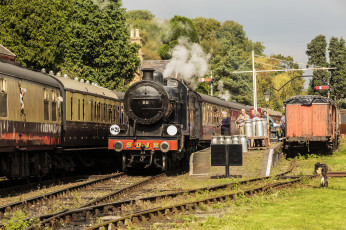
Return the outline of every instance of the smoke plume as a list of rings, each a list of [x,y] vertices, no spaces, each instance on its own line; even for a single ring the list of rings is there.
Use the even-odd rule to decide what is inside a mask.
[[[164,77],[172,77],[176,76],[183,79],[187,83],[191,83],[193,77],[198,76],[203,76],[207,73],[208,69],[208,63],[210,59],[210,54],[205,54],[199,44],[190,42],[187,38],[181,37],[178,41],[178,45],[175,46],[172,51],[172,57],[170,61],[167,65],[163,73]]]
[[[224,84],[222,80],[219,80],[218,82],[218,86],[217,86],[219,93],[218,92],[218,97],[219,97],[227,101],[229,101],[231,97],[231,95],[229,91],[224,89]]]

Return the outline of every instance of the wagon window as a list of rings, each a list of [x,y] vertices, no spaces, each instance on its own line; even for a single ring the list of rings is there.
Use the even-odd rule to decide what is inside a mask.
[[[49,120],[49,104],[48,97],[49,99],[48,90],[46,89],[44,89],[44,120]]]

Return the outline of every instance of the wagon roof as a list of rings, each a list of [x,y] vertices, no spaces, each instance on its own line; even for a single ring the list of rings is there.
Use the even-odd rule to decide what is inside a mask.
[[[118,99],[118,97],[115,92],[105,88],[98,86],[96,86],[74,80],[67,78],[62,77],[58,77],[54,77],[59,80],[64,86],[65,89],[69,91],[79,92],[83,94],[92,94],[98,96],[105,97],[113,99]]]
[[[2,62],[0,60],[0,73],[5,75],[14,77],[22,79],[41,84],[53,87],[60,88],[60,86],[58,82],[53,78],[47,75],[37,71],[30,70],[26,68],[16,65],[8,63]]]
[[[296,96],[289,98],[286,100],[284,102],[285,106],[287,104],[295,104],[310,105],[314,103],[326,103],[334,105],[336,103],[330,99],[322,96],[316,95],[298,95],[300,96]]]

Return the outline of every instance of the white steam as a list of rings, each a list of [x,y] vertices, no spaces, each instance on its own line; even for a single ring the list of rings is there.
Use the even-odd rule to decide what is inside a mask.
[[[163,73],[164,77],[172,77],[176,76],[183,79],[186,82],[190,83],[195,76],[203,76],[207,73],[208,69],[208,63],[210,58],[210,54],[205,54],[199,44],[190,42],[187,38],[181,37],[178,41],[178,45],[175,46],[172,51],[172,57],[169,63],[167,64]]]
[[[222,80],[220,80],[218,81],[218,85],[217,87],[219,91],[218,96],[218,97],[222,98],[227,101],[229,101],[231,97],[231,95],[229,91],[224,89],[224,84]]]

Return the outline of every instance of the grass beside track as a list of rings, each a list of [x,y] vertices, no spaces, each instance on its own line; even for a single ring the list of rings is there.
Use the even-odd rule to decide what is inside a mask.
[[[202,228],[205,229],[346,229],[346,222],[345,218],[346,208],[346,178],[329,178],[329,188],[319,188],[320,178],[316,178],[307,182],[304,184],[278,191],[249,198],[244,197],[232,202],[221,204],[216,204],[196,214],[184,215],[177,216],[174,221],[169,224],[169,228],[190,229]],[[346,137],[341,142],[339,149],[332,155],[323,157],[315,155],[297,157],[297,166],[293,174],[300,175],[313,173],[315,163],[320,162],[327,163],[332,171],[346,171]],[[289,165],[291,159],[282,161],[276,169],[278,172]],[[159,225],[158,228],[164,227]]]

